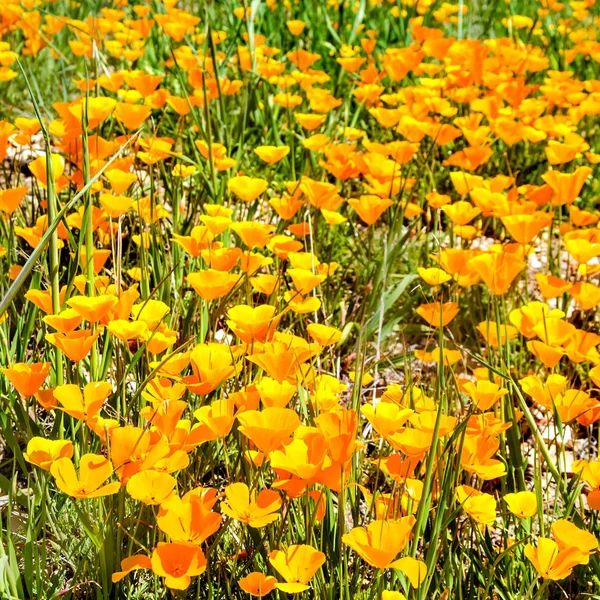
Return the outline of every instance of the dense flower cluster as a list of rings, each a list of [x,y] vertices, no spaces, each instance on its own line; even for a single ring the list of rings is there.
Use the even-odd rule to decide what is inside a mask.
[[[3,432],[16,467],[33,491],[75,515],[71,526],[93,541],[94,571],[77,551],[68,554],[107,597],[190,589],[194,577],[218,578],[216,597],[297,593],[319,598],[534,597],[581,568],[599,583],[600,461],[597,457],[600,367],[597,308],[600,303],[600,229],[592,174],[600,158],[596,119],[600,109],[595,2],[542,2],[492,25],[504,34],[477,38],[462,33],[470,13],[465,4],[404,1],[322,2],[318,15],[303,14],[301,2],[254,2],[227,9],[209,1],[200,13],[175,0],[158,3],[116,0],[92,15],[76,3],[9,0],[0,15],[0,86],[29,85],[34,106],[27,117],[8,113],[0,123],[0,239]],[[39,107],[35,68],[18,69],[17,62],[76,65],[51,106]],[[77,566],[68,577],[61,572],[51,593],[44,582],[27,583],[31,597],[76,589],[82,577]],[[0,587],[18,592],[14,572]],[[391,29],[402,26],[394,44]]]

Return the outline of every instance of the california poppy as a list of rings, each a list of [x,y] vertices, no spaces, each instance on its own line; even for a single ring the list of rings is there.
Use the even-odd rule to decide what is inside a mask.
[[[246,411],[238,415],[238,419],[241,424],[239,430],[242,434],[248,438],[267,456],[271,451],[278,449],[281,445],[300,425],[300,420],[294,411],[284,408],[273,407],[271,408],[266,408],[262,411]]]
[[[542,177],[554,191],[553,205],[558,206],[565,204],[572,204],[578,196],[586,180],[593,170],[589,167],[585,166],[577,169],[572,173],[563,173],[556,170],[550,170]]]
[[[28,397],[37,393],[50,373],[50,363],[44,363],[35,363],[31,364],[23,363],[16,363],[11,367],[1,368],[0,370],[23,397]]]
[[[363,195],[356,199],[349,199],[348,202],[366,224],[371,225],[375,223],[387,208],[393,205],[393,201],[388,198],[381,198],[375,195]]]
[[[275,589],[277,580],[272,576],[266,576],[262,573],[258,572],[253,572],[238,581],[238,584],[242,590],[254,596],[261,597],[265,596]]]
[[[433,327],[444,327],[450,323],[459,312],[459,306],[453,302],[442,303],[437,301],[433,303],[420,305],[416,310],[417,313]]]
[[[237,196],[245,202],[249,203],[255,200],[268,189],[268,182],[261,178],[253,178],[246,176],[237,176],[229,179],[228,184],[228,188]]]
[[[120,489],[121,485],[118,481],[101,486],[111,475],[113,470],[109,461],[102,456],[91,454],[84,454],[79,461],[80,467],[78,475],[69,457],[63,457],[53,461],[50,470],[56,481],[57,487],[63,492],[70,496],[77,498],[94,498],[114,494]]]
[[[492,495],[478,491],[468,485],[463,485],[456,488],[456,492],[457,498],[466,512],[477,522],[483,525],[489,525],[493,524],[496,518],[496,501]]]
[[[80,420],[85,420],[97,414],[108,397],[112,392],[112,385],[107,382],[90,382],[84,388],[83,395],[78,385],[69,384],[58,386],[54,389],[53,394],[60,404],[63,411],[73,417]]]
[[[502,295],[507,292],[511,284],[518,274],[524,269],[525,265],[524,261],[516,255],[506,252],[489,252],[470,259],[469,266],[481,276],[491,293],[495,295]]]
[[[74,362],[78,362],[84,358],[90,351],[102,331],[98,328],[94,334],[89,330],[78,330],[65,333],[50,333],[45,336],[46,340],[55,346],[65,354],[68,358]]]
[[[208,301],[223,297],[229,293],[240,279],[237,275],[226,273],[212,269],[207,269],[197,273],[191,273],[186,276],[186,280],[203,299]]]
[[[202,574],[206,570],[207,560],[199,546],[195,545],[180,543],[170,543],[159,542],[155,549],[153,550],[151,560],[151,566],[154,573],[165,578],[165,585],[171,589],[184,590],[188,588],[191,582],[191,577]]]
[[[532,492],[525,491],[506,494],[503,498],[511,512],[520,518],[527,518],[536,514],[538,508],[536,495]]]
[[[229,319],[226,323],[242,341],[248,344],[251,344],[256,341],[261,342],[267,341],[272,338],[279,319],[275,316],[276,308],[270,305],[263,305],[252,307],[245,305],[237,305],[228,310]]]
[[[215,400],[209,405],[202,406],[194,412],[194,415],[199,422],[199,426],[195,426],[190,432],[194,437],[203,441],[226,437],[231,430],[235,419],[233,398]]]
[[[273,567],[284,579],[286,583],[278,583],[274,586],[286,593],[298,593],[310,589],[308,583],[326,560],[326,556],[321,552],[308,545],[293,545],[284,550],[278,550],[272,551],[269,555],[269,561]]]
[[[257,494],[256,491],[250,491],[247,485],[243,483],[234,483],[229,485],[225,489],[225,494],[226,500],[221,503],[221,511],[226,515],[238,521],[245,523],[254,528],[261,528],[273,522],[279,518],[278,511],[282,504],[281,497],[276,491],[265,489]]]
[[[27,449],[23,457],[29,462],[36,465],[45,470],[49,470],[55,461],[62,458],[72,459],[74,448],[72,442],[68,440],[52,440],[40,437],[32,437],[27,444]]]
[[[254,151],[262,160],[271,165],[275,164],[284,158],[289,153],[290,149],[288,146],[258,146]]]
[[[175,478],[166,473],[150,470],[146,470],[137,473],[132,476],[127,483],[126,488],[129,495],[133,498],[149,505],[158,505],[163,503],[170,497],[173,492],[176,482]]]
[[[354,527],[348,534],[344,534],[342,538],[343,542],[352,548],[366,562],[379,569],[395,568],[394,563],[396,556],[403,551],[411,536],[411,532],[415,522],[413,515],[396,520],[379,520],[371,522],[366,528],[360,527]]]

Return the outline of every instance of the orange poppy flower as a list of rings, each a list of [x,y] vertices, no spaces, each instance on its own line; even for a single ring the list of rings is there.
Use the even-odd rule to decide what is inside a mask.
[[[499,399],[508,394],[508,390],[492,382],[484,380],[480,380],[475,383],[471,382],[468,382],[462,386],[463,389],[471,399],[480,411],[486,411],[496,403]]]
[[[433,303],[420,305],[416,310],[417,313],[433,327],[444,327],[450,323],[459,312],[459,305],[453,302],[444,303],[438,302]]]
[[[338,328],[316,323],[312,323],[307,326],[307,331],[311,338],[315,340],[320,346],[335,345],[342,339],[342,333]]]
[[[273,263],[273,259],[269,258],[257,253],[251,252],[247,250],[240,255],[238,260],[239,266],[241,271],[249,276],[253,275],[261,268],[269,265]]]
[[[302,141],[302,145],[307,149],[316,152],[322,152],[326,148],[330,141],[330,137],[324,134],[314,134],[307,138]],[[322,115],[325,119],[326,119],[326,115]],[[307,116],[313,116],[312,114]]]
[[[503,498],[507,505],[511,513],[521,519],[530,517],[536,514],[538,506],[537,497],[534,492],[525,491],[520,492],[505,494]]]
[[[288,268],[287,273],[292,279],[294,287],[299,294],[306,295],[311,292],[327,278],[327,276],[323,274],[314,274],[311,270],[298,268]]]
[[[16,210],[26,195],[28,190],[26,187],[21,187],[17,188],[9,189],[0,192],[0,211],[4,212],[10,215]]]
[[[429,451],[433,442],[433,437],[431,432],[407,428],[393,434],[388,435],[387,440],[394,449],[402,451],[407,456],[417,461],[422,460],[427,452]]]
[[[246,203],[251,203],[264,193],[268,188],[269,184],[265,179],[259,178],[254,178],[246,176],[237,176],[229,179],[227,188]]]
[[[114,193],[118,196],[123,195],[136,180],[137,182],[137,175],[120,169],[108,169],[104,174],[108,180]]]
[[[593,534],[582,529],[564,519],[559,519],[553,523],[551,528],[554,537],[560,550],[571,548],[576,548],[587,558],[598,549],[598,540]],[[587,564],[588,560],[584,560],[581,564]]]
[[[560,318],[564,317],[564,313],[557,309],[551,310],[548,305],[541,302],[530,302],[519,309],[515,309],[509,313],[509,320],[519,331],[523,335],[528,338],[536,337],[535,327],[540,323],[542,323],[548,318]]]
[[[173,542],[199,545],[218,530],[222,521],[221,515],[211,511],[216,501],[216,490],[209,488],[194,488],[181,498],[176,495],[172,495],[162,503],[157,518],[157,526],[170,537]]]
[[[114,117],[125,126],[128,130],[132,131],[139,128],[142,124],[150,115],[152,109],[148,106],[136,104],[118,103],[115,108],[114,113]]]
[[[240,482],[228,485],[225,489],[226,500],[221,503],[220,507],[222,513],[240,522],[245,523],[254,528],[261,528],[277,520],[279,516],[278,512],[281,507],[282,503],[280,495],[273,490],[264,489],[257,495],[256,491],[251,492],[246,484]]]
[[[537,547],[528,544],[525,549],[525,555],[529,558],[540,575],[545,579],[560,580],[568,576],[577,564],[588,564],[590,554],[598,548],[598,540],[591,534],[579,528],[565,520],[559,520],[552,524],[552,530],[555,540],[539,537]]]
[[[150,470],[145,470],[137,473],[132,476],[127,483],[126,488],[129,495],[134,499],[142,502],[148,505],[158,505],[163,503],[173,494],[176,483],[176,479],[167,473]]]
[[[378,402],[376,406],[372,404],[366,404],[361,407],[361,412],[367,419],[380,436],[385,437],[402,430],[404,425],[414,411],[409,408],[403,408],[391,402]]]
[[[257,385],[256,383],[256,389],[265,408],[276,406],[277,407],[286,407],[291,399],[297,391],[297,386],[285,381],[279,382],[269,377],[263,377]]]
[[[251,344],[257,341],[260,342],[271,341],[279,320],[275,315],[276,310],[274,306],[268,305],[260,305],[253,308],[246,305],[239,305],[229,308],[227,324],[241,341]]]
[[[539,233],[543,229],[551,224],[554,213],[546,213],[537,211],[531,214],[514,215],[504,216],[501,218],[502,222],[511,236],[518,242],[524,244],[530,243]]]
[[[545,579],[556,580],[562,580],[571,574],[573,568],[584,561],[586,556],[575,548],[567,548],[562,551],[560,551],[556,542],[552,539],[540,537],[537,541],[537,547],[530,544],[525,545],[524,554],[532,563],[539,575]]]
[[[330,454],[334,461],[341,463],[346,463],[353,455],[358,448],[357,438],[358,416],[356,411],[349,409],[340,411],[324,413],[315,418],[315,423],[318,429],[325,439]]]
[[[569,292],[574,299],[575,299],[582,310],[590,310],[600,304],[600,287],[586,281],[582,281],[572,286]]]
[[[196,394],[203,395],[207,394],[217,388],[221,383],[235,374],[236,370],[235,358],[230,347],[220,344],[212,343],[210,344],[201,344],[195,347],[190,356],[191,365],[194,374],[183,378],[183,382],[189,390]]]
[[[275,589],[277,581],[275,577],[271,576],[266,576],[262,573],[258,572],[253,572],[241,579],[237,582],[241,589],[252,596],[263,597],[265,596]]]
[[[15,363],[12,367],[2,368],[0,370],[7,378],[19,393],[21,396],[28,397],[37,393],[47,378],[50,372],[50,363],[47,362],[43,363],[35,363],[31,364],[21,363]]]
[[[579,227],[583,227],[594,224],[600,219],[600,215],[589,212],[590,211],[582,210],[574,205],[569,205],[569,213],[572,221],[575,226]]]
[[[600,343],[600,336],[592,332],[577,329],[565,342],[563,345],[565,349],[566,353],[570,360],[576,364],[587,361],[597,364],[600,362],[600,356],[596,348]]]
[[[114,308],[118,301],[117,297],[111,294],[101,295],[92,297],[82,296],[76,296],[67,300],[67,304],[72,308],[84,319],[92,323],[96,323],[104,318],[112,308]]]
[[[271,466],[278,474],[280,478],[294,476],[303,481],[308,485],[315,482],[323,468],[326,459],[327,447],[325,438],[316,428],[305,428],[298,432],[293,440],[285,444],[281,450],[276,450],[270,453]]]
[[[47,315],[41,319],[50,326],[61,333],[67,333],[74,330],[82,323],[83,319],[73,308],[62,310],[58,315]]]
[[[240,423],[239,430],[243,435],[249,439],[267,456],[271,452],[278,449],[301,424],[297,414],[291,409],[275,407],[270,407],[260,411],[252,410],[238,414],[237,418]]]
[[[281,198],[274,197],[269,200],[269,203],[281,219],[288,220],[292,219],[304,203],[291,195],[283,195]]]
[[[80,460],[79,476],[75,470],[73,464],[69,458],[59,458],[52,463],[50,470],[56,481],[57,487],[63,492],[72,497],[79,498],[94,498],[114,494],[120,489],[121,485],[118,481],[101,486],[111,475],[113,470],[109,461],[102,456],[91,454],[84,454]]]
[[[151,566],[154,573],[165,578],[165,584],[169,589],[183,590],[187,589],[191,582],[191,577],[202,574],[206,569],[207,563],[206,558],[199,546],[195,545],[179,543],[170,543],[159,542],[156,548],[152,551]]]
[[[443,166],[453,166],[461,168],[467,171],[474,171],[482,165],[487,163],[492,156],[493,150],[488,146],[476,146],[474,147],[467,147],[463,150],[457,151],[442,163]]]
[[[130,340],[144,340],[150,338],[150,332],[147,325],[142,321],[135,321],[131,322],[126,320],[122,320],[118,319],[110,322],[107,327],[108,332],[124,342],[128,342]]]
[[[120,565],[121,571],[113,573],[111,577],[113,583],[116,583],[122,580],[128,574],[135,570],[142,569],[151,569],[152,567],[150,556],[142,555],[133,555],[122,560]]]
[[[175,112],[180,116],[186,116],[191,111],[190,102],[187,97],[169,96],[166,101],[166,104]]]
[[[276,226],[269,224],[251,221],[243,221],[232,224],[231,228],[241,239],[248,248],[258,247],[256,248],[264,248],[268,242]]]
[[[487,343],[494,348],[498,348],[500,345],[503,346],[517,337],[519,333],[518,329],[510,325],[500,325],[493,321],[488,321],[477,324],[477,329],[481,334]]]
[[[26,451],[23,455],[26,461],[36,465],[45,470],[49,470],[55,461],[62,458],[71,459],[73,455],[74,448],[72,442],[68,440],[52,440],[41,437],[34,437],[29,440]]]
[[[550,275],[545,275],[538,272],[535,277],[541,292],[545,300],[556,298],[570,291],[572,287],[572,284],[558,277]]]
[[[467,485],[457,487],[456,492],[457,498],[467,514],[472,517],[475,521],[483,525],[491,525],[495,522],[496,516],[496,501],[492,495],[480,492]]]
[[[240,279],[237,275],[219,271],[212,269],[208,269],[195,273],[191,273],[186,276],[186,280],[201,297],[206,301],[217,299],[229,294],[239,280]]]
[[[309,131],[313,131],[316,129],[326,121],[327,117],[326,115],[315,114],[309,113],[306,114],[302,113],[295,113],[294,116],[297,122],[305,129]]]
[[[202,215],[200,219],[210,232],[215,237],[227,230],[232,221],[229,217],[221,215]]]
[[[318,54],[312,53],[302,49],[299,49],[288,52],[286,56],[296,67],[302,71],[306,71],[308,69],[317,61],[322,57]]]
[[[298,593],[310,589],[308,583],[314,576],[319,569],[326,561],[326,556],[321,552],[308,545],[293,545],[284,550],[275,550],[269,554],[269,561],[273,567],[284,579],[286,583],[278,583],[274,586],[286,593]]]
[[[362,195],[357,199],[349,199],[348,202],[357,213],[362,220],[368,225],[372,225],[376,222],[386,209],[393,205],[393,201],[388,198],[381,198],[376,195]]]
[[[583,166],[577,169],[572,173],[563,173],[556,170],[552,170],[543,175],[542,178],[551,188],[554,193],[552,204],[556,206],[567,204],[572,204],[578,196],[586,180],[592,172],[591,167]]]
[[[234,410],[235,406],[232,398],[227,398],[213,401],[210,405],[201,407],[194,412],[194,416],[198,419],[199,425],[192,428],[190,435],[195,439],[201,439],[204,441],[208,441],[219,438],[225,438],[230,432],[234,422],[235,418]]]
[[[118,196],[108,193],[100,195],[99,200],[100,204],[110,218],[116,219],[129,211],[133,205],[133,199],[125,196]]]
[[[580,473],[581,479],[587,483],[592,489],[587,496],[587,502],[589,507],[593,510],[600,510],[600,461],[575,460],[572,467],[574,473]]]
[[[28,164],[28,167],[34,176],[42,187],[47,187],[47,167],[46,156],[40,156]],[[59,184],[64,171],[64,160],[59,154],[52,154],[51,157],[54,182]]]
[[[159,460],[165,457],[170,451],[168,442],[162,438],[156,439],[150,432],[138,427],[127,425],[127,426],[110,429],[110,457],[115,470],[123,484],[137,472],[153,468]]]
[[[229,271],[234,267],[241,256],[242,252],[240,248],[234,247],[233,248],[203,249],[200,253],[207,266],[218,271]]]
[[[60,350],[73,362],[78,362],[87,356],[100,334],[100,328],[94,334],[89,330],[80,330],[63,333],[46,334],[45,339]]]
[[[270,165],[277,163],[290,153],[290,149],[288,146],[260,146],[254,149],[254,151],[259,157],[263,161]]]
[[[484,281],[491,293],[495,295],[502,295],[507,292],[513,281],[517,276],[526,266],[524,261],[518,255],[506,252],[488,252],[469,259],[469,265]]]
[[[441,285],[451,280],[452,276],[447,273],[443,270],[435,267],[430,268],[426,268],[418,267],[417,271],[420,277],[427,283],[434,286]]]
[[[58,386],[54,389],[53,395],[62,406],[62,410],[74,418],[81,420],[85,420],[97,414],[108,397],[112,392],[112,385],[107,382],[92,382],[85,385],[83,395],[78,385],[69,384]]]
[[[194,257],[200,256],[202,250],[207,249],[214,238],[214,236],[209,229],[209,228],[204,225],[200,225],[192,228],[189,236],[182,236],[175,233],[171,240],[184,249],[189,254]]]
[[[396,520],[377,520],[372,522],[366,527],[355,527],[348,533],[343,535],[342,539],[343,543],[349,546],[364,560],[369,564],[379,569],[394,568],[394,559],[403,550],[410,539],[415,520],[413,515]]]
[[[262,352],[256,353],[246,357],[250,361],[266,371],[269,376],[280,383],[294,376],[303,360],[304,356],[294,348],[289,346],[281,341],[265,343],[262,348]]]
[[[461,355],[460,351],[447,348],[440,349],[439,347],[431,351],[421,350],[415,350],[415,357],[424,362],[433,362],[442,363],[446,366],[452,366],[461,360]]]
[[[132,71],[125,72],[124,76],[126,83],[140,93],[144,97],[153,93],[164,78],[164,75],[153,75],[140,70]]]

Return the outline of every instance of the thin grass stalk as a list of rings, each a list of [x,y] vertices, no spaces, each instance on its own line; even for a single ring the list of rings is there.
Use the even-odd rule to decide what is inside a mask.
[[[93,203],[91,186],[86,189],[84,196],[84,219],[83,226],[85,238],[86,258],[86,263],[85,267],[87,283],[86,285],[88,297],[93,298],[95,294],[94,248]],[[86,95],[82,113],[82,141],[83,163],[83,185],[90,181],[90,163],[88,133],[89,115],[88,111],[89,105],[89,90],[86,82]],[[98,349],[96,340],[93,345],[90,354],[90,372],[91,380],[95,381],[98,369]],[[94,333],[96,326],[92,324],[92,333]]]
[[[439,327],[438,342],[440,357],[438,364],[436,384],[436,395],[439,402],[431,445],[427,459],[425,476],[421,502],[418,507],[414,529],[414,542],[411,551],[411,557],[416,556],[420,538],[426,522],[431,504],[431,491],[433,487],[433,469],[441,424],[442,417],[444,413],[444,404],[441,399],[445,396],[444,357],[443,359],[444,338],[442,322],[443,315],[440,309],[440,322]]]

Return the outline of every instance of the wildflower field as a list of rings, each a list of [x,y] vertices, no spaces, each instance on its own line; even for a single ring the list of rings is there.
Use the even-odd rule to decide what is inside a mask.
[[[337,600],[600,599],[600,461],[597,454],[600,411],[600,184],[600,8],[594,0],[476,1],[390,0],[1,0],[0,16],[0,599],[211,599]]]

